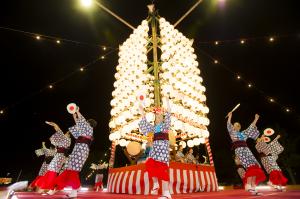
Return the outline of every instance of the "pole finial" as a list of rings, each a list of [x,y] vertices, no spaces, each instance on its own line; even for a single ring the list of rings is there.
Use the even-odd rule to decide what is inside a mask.
[[[148,5],[147,5],[149,13],[153,13],[155,9],[155,5],[154,4],[150,4]]]

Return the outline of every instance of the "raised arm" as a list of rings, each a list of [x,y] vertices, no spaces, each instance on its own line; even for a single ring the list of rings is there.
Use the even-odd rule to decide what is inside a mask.
[[[248,137],[246,138],[251,138],[255,140],[258,138],[260,133],[259,132],[256,126],[256,124],[259,118],[259,115],[257,114],[255,114],[255,118],[248,128],[247,129],[243,131],[246,136]]]
[[[43,149],[47,149],[46,144],[45,146],[45,142],[42,142],[42,147]]]
[[[256,126],[256,124],[260,116],[257,114],[255,114],[255,117],[252,123],[251,124],[251,125]]]
[[[171,109],[169,101],[169,97],[167,97],[163,99],[163,103],[165,106],[167,112],[171,112]]]
[[[229,112],[227,116],[228,117],[227,122],[227,128],[229,133],[233,132],[233,126],[231,121],[232,119],[232,112]]]
[[[58,131],[61,131],[60,127],[55,123],[54,122],[50,122],[46,121],[46,125],[47,124],[51,126],[55,129],[56,133]]]
[[[232,122],[231,123],[232,117],[232,112],[229,112],[227,116],[228,117],[227,122],[227,123],[231,124]]]
[[[144,117],[145,117],[144,107],[143,106],[141,102],[139,102],[139,111],[143,118]]]

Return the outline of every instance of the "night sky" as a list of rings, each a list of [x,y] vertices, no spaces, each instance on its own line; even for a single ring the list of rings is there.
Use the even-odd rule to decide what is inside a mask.
[[[95,141],[91,148],[91,153],[82,176],[86,175],[90,163],[105,159],[104,155],[110,147],[108,122],[110,118],[110,101],[118,57],[116,49],[133,31],[97,7],[89,11],[80,8],[75,0],[42,0],[19,1],[11,0],[0,3],[0,42],[1,46],[0,61],[1,70],[0,87],[1,92],[0,107],[4,112],[0,117],[0,149],[1,157],[0,178],[9,174],[15,178],[22,169],[21,179],[33,179],[38,172],[42,159],[35,156],[34,150],[40,147],[42,141],[47,141],[53,132],[52,128],[45,124],[45,120],[57,122],[64,131],[73,124],[73,119],[66,109],[66,105],[71,102],[78,104],[83,115],[98,120],[98,125],[95,131]],[[238,181],[230,148],[230,141],[226,128],[225,115],[238,103],[242,104],[233,117],[233,121],[240,121],[243,128],[251,123],[256,112],[261,115],[258,125],[260,131],[269,126],[283,136],[282,142],[287,149],[279,160],[285,174],[290,178],[284,166],[290,165],[295,176],[299,180],[299,148],[300,140],[299,129],[300,125],[299,64],[300,35],[299,26],[299,11],[295,1],[247,0],[227,0],[224,6],[217,6],[214,0],[206,0],[177,27],[186,37],[194,39],[194,47],[197,55],[202,76],[206,87],[207,104],[210,109],[209,118],[211,122],[209,126],[210,140],[218,178],[221,183],[232,183]],[[147,5],[152,1],[134,0],[102,0],[101,2],[136,27],[147,17]],[[192,0],[159,0],[155,2],[160,15],[173,24],[197,1]],[[55,39],[36,40],[33,35],[8,30],[3,27],[26,31],[54,37],[58,39],[67,39],[82,42],[78,43],[63,41],[58,45]],[[95,63],[88,66],[82,73],[79,68],[109,52],[111,53]],[[119,151],[120,159],[116,162],[116,166],[126,164],[125,159]],[[280,105],[268,101],[268,96],[273,97]],[[214,64],[210,57],[217,59],[222,64]],[[246,82],[235,79],[238,73]],[[249,81],[256,88],[246,88]],[[269,36],[274,36],[274,42],[268,42]],[[241,45],[239,39],[245,39],[246,43]],[[108,46],[106,51],[102,50],[101,45]],[[220,45],[214,45],[214,41],[220,41]],[[254,142],[250,140],[249,145],[253,147]],[[286,107],[290,109],[290,113],[285,112]],[[52,83],[53,89],[47,88]]]

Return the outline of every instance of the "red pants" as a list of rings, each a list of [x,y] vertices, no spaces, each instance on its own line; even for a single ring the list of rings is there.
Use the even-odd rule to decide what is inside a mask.
[[[247,183],[247,178],[250,177],[256,177],[256,185],[260,183],[261,182],[263,182],[266,178],[266,177],[262,169],[257,165],[255,165],[248,167],[246,170],[245,176],[245,180]]]
[[[56,178],[55,182],[56,188],[57,190],[61,190],[65,188],[66,187],[72,187],[72,189],[78,189],[80,187],[80,183],[79,172],[77,171],[69,170],[65,170]]]
[[[45,189],[49,190],[54,189],[54,182],[57,175],[57,173],[53,171],[47,171],[45,175],[38,180],[37,179],[36,185],[41,189]]]
[[[282,174],[282,171],[278,170],[273,170],[270,174],[269,178],[270,182],[272,182],[273,185],[282,185],[282,186],[286,185],[287,181],[288,181],[286,177]]]
[[[148,171],[149,177],[149,178],[156,177],[161,180],[168,181],[169,181],[169,166],[165,163],[160,162],[155,160],[149,157],[145,163],[147,173]]]

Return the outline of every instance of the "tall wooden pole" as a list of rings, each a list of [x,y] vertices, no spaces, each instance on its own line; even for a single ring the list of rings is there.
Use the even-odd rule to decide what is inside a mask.
[[[153,60],[153,64],[154,82],[154,98],[155,105],[156,107],[160,107],[161,103],[160,96],[160,89],[159,72],[158,53],[158,38],[157,33],[158,25],[157,21],[158,21],[154,6],[155,5],[149,5],[148,8],[149,8],[151,28],[152,34],[152,42]]]

